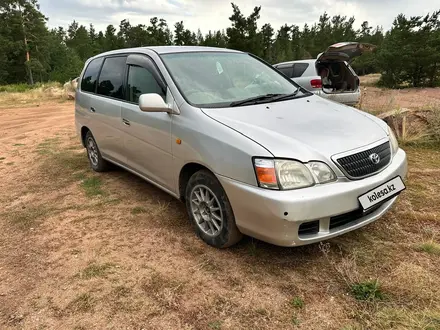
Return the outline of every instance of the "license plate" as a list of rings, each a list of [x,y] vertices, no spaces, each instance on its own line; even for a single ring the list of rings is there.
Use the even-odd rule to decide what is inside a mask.
[[[366,210],[399,194],[402,191],[406,189],[406,188],[400,176],[399,176],[381,185],[358,197],[358,199],[364,210]]]

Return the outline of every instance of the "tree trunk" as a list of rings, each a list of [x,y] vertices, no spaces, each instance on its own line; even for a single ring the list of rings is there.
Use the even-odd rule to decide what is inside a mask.
[[[22,29],[24,40],[25,49],[26,53],[26,64],[25,62],[26,68],[27,73],[28,71],[29,77],[29,82],[32,86],[34,83],[32,71],[32,70],[29,64],[30,64],[30,54],[28,46],[28,41],[26,35],[24,20],[22,10],[20,4],[18,4],[19,11],[21,20]]]
[[[34,83],[32,70],[30,66],[30,54],[28,49],[28,45],[26,36],[25,35],[24,40],[26,51],[26,65],[25,63],[29,76],[29,82],[32,86]],[[24,24],[23,26],[23,32],[24,30]]]

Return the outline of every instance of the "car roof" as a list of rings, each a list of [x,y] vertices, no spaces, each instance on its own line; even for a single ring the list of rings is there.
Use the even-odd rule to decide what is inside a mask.
[[[275,64],[273,65],[276,66],[283,65],[287,65],[297,63],[310,63],[308,64],[316,62],[316,59],[306,59],[304,60],[299,60],[283,62]]]
[[[110,51],[96,55],[94,58],[105,56],[121,54],[138,53],[143,53],[147,54],[150,50],[160,55],[165,54],[175,53],[196,52],[225,52],[242,53],[242,52],[235,50],[230,49],[213,47],[193,46],[152,46],[150,47],[145,47],[129,48],[121,49]]]
[[[155,46],[153,47],[145,47],[154,51],[159,54],[175,53],[188,52],[205,52],[209,51],[218,52],[231,52],[242,53],[239,51],[230,49],[214,47],[194,46]]]

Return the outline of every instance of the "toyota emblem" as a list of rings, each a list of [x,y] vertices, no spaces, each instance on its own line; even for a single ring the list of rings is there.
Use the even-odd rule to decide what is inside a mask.
[[[380,162],[380,156],[376,153],[374,153],[370,155],[369,158],[372,163],[376,165]]]

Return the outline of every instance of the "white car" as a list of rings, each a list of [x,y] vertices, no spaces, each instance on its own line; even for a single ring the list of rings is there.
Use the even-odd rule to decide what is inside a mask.
[[[117,50],[99,55],[87,61],[76,95],[75,111],[77,131],[87,152],[92,170],[100,172],[113,163],[141,177],[186,203],[189,218],[198,234],[206,243],[219,248],[233,245],[245,234],[280,246],[297,246],[322,241],[359,228],[378,219],[390,209],[405,186],[403,181],[407,172],[406,153],[399,148],[396,138],[384,121],[357,109],[325,100],[302,88],[270,65],[247,53],[220,48],[167,46]]]
[[[273,66],[304,88],[322,97],[348,105],[354,105],[358,103],[360,98],[360,82],[358,76],[349,64],[354,58],[361,55],[365,52],[371,51],[376,47],[369,44],[353,42],[345,42],[332,45],[323,53],[319,54],[317,59],[291,61],[277,64]]]

